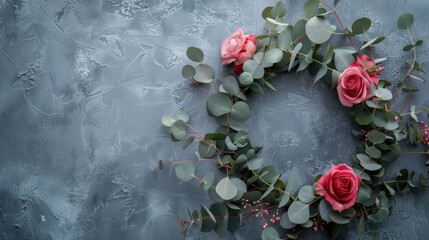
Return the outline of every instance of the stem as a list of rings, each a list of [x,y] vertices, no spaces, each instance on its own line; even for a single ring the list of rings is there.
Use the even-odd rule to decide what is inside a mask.
[[[327,4],[321,0],[318,1],[325,6],[330,10],[333,12],[336,17],[342,28],[346,34],[351,44],[356,51],[358,51],[358,50],[355,45],[350,35],[348,34],[346,29],[344,25],[336,11],[336,9],[334,9]]]
[[[334,69],[330,68],[325,64],[324,63],[317,60],[318,59],[313,59],[313,61],[323,66],[326,66],[328,70],[332,72]],[[306,55],[302,53],[299,52],[298,55],[306,57]]]

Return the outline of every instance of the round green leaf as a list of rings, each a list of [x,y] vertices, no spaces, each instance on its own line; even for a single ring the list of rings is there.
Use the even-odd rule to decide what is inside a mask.
[[[232,76],[229,76],[224,79],[222,84],[225,91],[233,95],[237,95],[237,94],[239,90],[239,86],[236,79]]]
[[[217,93],[211,96],[210,96],[207,102],[207,108],[210,113],[215,116],[220,116],[230,112],[232,107],[232,102],[230,98],[226,95],[221,93]]]
[[[201,205],[201,210],[202,222],[200,230],[202,232],[208,232],[212,231],[216,223],[216,220],[214,216],[209,209],[208,209],[203,205]]]
[[[244,72],[240,74],[239,79],[240,83],[247,86],[247,85],[251,85],[253,82],[253,78],[251,73],[249,72]]]
[[[361,18],[356,20],[352,25],[352,30],[353,34],[361,34],[368,31],[371,25],[371,19],[364,17]]]
[[[175,168],[175,172],[177,177],[182,181],[187,182],[185,181],[190,181],[194,176],[196,168],[194,164],[190,162],[186,162],[179,165]]]
[[[216,152],[216,147],[215,149],[216,143],[217,142],[209,140],[206,142],[210,143],[210,145],[205,142],[202,142],[202,141],[199,143],[198,152],[199,153],[201,157],[206,158],[210,158],[214,156]]]
[[[261,158],[254,158],[248,161],[248,166],[249,170],[256,170],[262,167],[263,163],[263,159]]]
[[[307,186],[303,186],[299,191],[298,196],[299,200],[304,203],[309,203],[315,199],[312,186],[308,185]]]
[[[231,113],[231,118],[235,121],[241,123],[246,121],[250,116],[250,109],[247,103],[243,101],[238,101],[233,105]]]
[[[305,3],[304,8],[304,16],[308,19],[314,16],[317,12],[319,8],[319,0],[309,0]]]
[[[344,217],[339,214],[338,212],[334,211],[330,213],[330,220],[331,218],[332,222],[334,222],[338,224],[346,224],[350,222],[350,219]]]
[[[381,151],[375,147],[368,147],[365,149],[365,153],[369,155],[371,158],[376,159],[380,158],[381,156]]]
[[[272,227],[267,227],[269,228],[265,228],[262,233],[262,240],[281,240],[281,238],[279,236],[278,232]]]
[[[263,77],[265,72],[264,68],[259,63],[254,60],[250,59],[245,62],[243,66],[243,71],[246,72],[250,73],[254,80],[255,79],[259,79]]]
[[[281,61],[283,57],[283,51],[278,48],[274,48],[269,50],[265,53],[265,60],[269,62],[270,63],[277,63]]]
[[[367,201],[371,198],[371,188],[367,185],[362,183],[359,189],[358,194],[356,201],[358,203],[363,203]]]
[[[230,200],[234,198],[237,195],[238,191],[237,187],[236,186],[233,181],[232,181],[227,177],[225,177],[217,184],[216,189],[217,194],[223,199],[226,200]]]
[[[190,65],[185,65],[182,69],[182,76],[187,79],[191,79],[195,76],[196,72],[196,71],[194,67]]]
[[[374,114],[374,124],[379,127],[384,127],[388,124],[388,120],[386,115],[385,113],[380,111],[376,111]]]
[[[375,144],[379,144],[384,142],[386,138],[386,135],[383,133],[376,130],[373,130],[369,133],[368,140],[371,142]]]
[[[414,18],[412,14],[410,13],[405,13],[398,18],[397,23],[397,27],[400,29],[406,29],[410,27],[413,23],[414,22]]]
[[[195,62],[202,62],[204,59],[204,54],[201,49],[194,47],[189,47],[186,52],[189,59]]]
[[[308,205],[303,203],[299,201],[294,201],[289,207],[288,212],[288,216],[291,222],[297,224],[302,224],[306,223],[309,219],[310,215],[310,213]]]
[[[181,120],[185,122],[186,124],[189,120],[189,115],[182,109],[180,109],[176,111],[173,116],[176,120]]]
[[[231,178],[230,180],[234,183],[237,188],[237,195],[231,200],[236,201],[237,201],[241,199],[244,194],[245,193],[247,192],[247,188],[245,182],[238,178]]]
[[[382,167],[381,165],[373,161],[365,154],[357,154],[357,157],[359,161],[361,166],[366,169],[370,171],[376,171],[381,169]]]
[[[213,80],[215,73],[212,67],[208,65],[204,64],[199,64],[195,69],[196,72],[193,78],[196,81],[200,83],[211,83]]]
[[[331,222],[330,215],[334,210],[333,210],[331,205],[324,199],[322,199],[319,204],[319,214],[322,219],[327,222]]]
[[[330,23],[326,18],[322,17],[315,16],[310,19],[307,23],[305,27],[306,33],[309,39],[313,42],[317,44],[321,44],[327,41],[330,37],[332,33],[332,29]]]
[[[178,120],[174,122],[171,127],[171,132],[175,139],[180,140],[185,136],[186,132],[186,126],[185,122],[181,120]]]
[[[361,112],[359,113],[358,113],[355,119],[358,124],[361,125],[367,125],[373,122],[373,115],[369,112]]]
[[[280,225],[284,228],[287,229],[291,229],[295,227],[296,225],[296,224],[291,222],[288,216],[287,212],[286,212],[281,215]]]

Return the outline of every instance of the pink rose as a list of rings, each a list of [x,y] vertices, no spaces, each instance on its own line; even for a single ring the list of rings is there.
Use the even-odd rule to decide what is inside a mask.
[[[341,212],[351,207],[355,204],[361,182],[360,176],[356,175],[352,169],[348,166],[344,164],[338,164],[340,165],[333,166],[325,175],[321,177],[317,184],[315,191],[318,195],[324,196],[325,200],[330,203],[334,210]]]
[[[357,56],[357,60],[351,64],[349,65],[352,66],[357,66],[361,67],[368,73],[371,78],[373,83],[378,85],[379,79],[376,74],[378,73],[377,69],[375,69],[376,65],[374,60],[368,56],[364,54],[362,55]]]
[[[222,65],[226,65],[234,62],[235,66],[235,72],[239,71],[246,60],[251,59],[256,50],[256,36],[252,34],[250,35],[243,35],[243,30],[239,27],[235,32],[224,41],[221,48],[221,53],[223,60]]]

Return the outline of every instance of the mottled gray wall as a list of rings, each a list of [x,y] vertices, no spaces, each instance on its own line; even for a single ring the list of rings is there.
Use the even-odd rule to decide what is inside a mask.
[[[209,63],[219,67],[219,47],[224,38],[240,26],[248,33],[262,33],[263,22],[259,15],[264,7],[277,1],[224,0],[0,0],[0,239],[179,239],[179,228],[175,221],[176,214],[184,212],[186,204],[196,208],[199,202],[210,204],[209,198],[194,184],[179,184],[175,176],[170,177],[169,171],[152,171],[158,160],[169,157],[182,160],[192,157],[192,148],[183,153],[180,144],[173,144],[160,128],[160,117],[182,107],[191,114],[193,124],[200,130],[214,130],[214,122],[205,113],[206,92],[189,85],[180,75],[181,68],[186,62],[185,49],[192,44],[205,50]],[[276,165],[286,176],[293,166],[300,170],[298,183],[303,183],[330,167],[328,162],[351,162],[354,141],[350,135],[351,122],[338,102],[335,93],[322,83],[312,86],[309,74],[279,76],[273,83],[279,91],[251,98],[252,116],[248,123],[254,142],[265,146],[262,156],[267,162]],[[407,10],[415,15],[416,22],[412,29],[413,34],[429,43],[429,2],[425,0],[402,0],[356,1],[348,0],[340,7],[340,13],[346,23],[351,24],[357,17],[368,16],[375,22],[369,34],[375,37],[384,34],[387,38],[378,48],[377,55],[389,57],[384,77],[396,81],[405,71],[403,60],[411,58],[401,50],[407,39],[405,32],[396,29],[396,18]],[[393,216],[381,226],[382,239],[424,239],[429,234],[428,205],[429,190],[417,197],[408,194],[396,197]],[[392,176],[402,165],[423,174],[428,170],[423,164],[424,156],[412,155],[402,157],[390,168]],[[249,219],[250,225],[246,225],[236,233],[228,235],[226,239],[258,239],[262,230],[256,219]],[[295,22],[301,17],[303,0],[286,0],[287,10],[290,21]],[[429,85],[419,84],[422,89],[414,99],[420,105],[427,104]],[[214,234],[196,234],[192,239],[218,239]],[[419,50],[420,59],[427,60],[428,46]],[[353,225],[350,239],[361,239]],[[340,43],[347,44],[343,38],[339,38]],[[398,99],[403,100],[405,95],[399,95]]]

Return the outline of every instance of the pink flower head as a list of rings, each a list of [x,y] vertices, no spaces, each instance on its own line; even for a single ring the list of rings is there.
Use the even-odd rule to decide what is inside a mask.
[[[361,67],[368,73],[371,78],[371,79],[374,84],[378,84],[379,80],[379,79],[376,74],[377,72],[375,68],[376,66],[375,61],[371,58],[365,54],[357,56],[357,60],[351,64],[350,63],[350,67],[353,66],[357,66]]]
[[[359,55],[356,61],[354,62],[340,74],[337,84],[337,90],[340,101],[343,105],[347,107],[351,107],[356,104],[358,104],[372,97],[371,92],[371,86],[376,87],[379,81],[377,74],[376,66],[374,60],[370,58],[366,55]]]
[[[234,62],[236,66],[244,64],[245,61],[252,58],[256,50],[256,36],[252,34],[250,35],[244,35],[242,28],[238,28],[235,32],[224,41],[221,48],[221,53],[223,60],[222,65],[226,65]]]
[[[324,196],[325,200],[330,203],[333,209],[340,212],[347,209],[351,207],[355,204],[361,182],[361,178],[354,173],[353,169],[343,163],[338,165],[334,166],[324,175],[320,178],[317,184],[315,191],[318,195]]]

